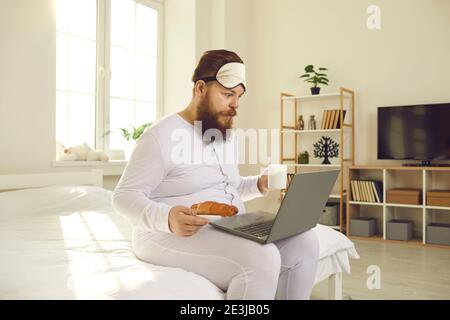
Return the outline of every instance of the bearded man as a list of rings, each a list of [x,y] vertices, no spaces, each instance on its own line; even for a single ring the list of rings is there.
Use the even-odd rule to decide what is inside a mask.
[[[221,157],[223,150],[234,150],[236,141],[230,133],[239,107],[239,100],[246,90],[245,69],[243,61],[236,53],[225,50],[211,50],[203,54],[194,72],[192,79],[194,84],[192,99],[184,110],[164,117],[147,129],[137,142],[135,149],[113,194],[112,203],[115,210],[129,218],[133,225],[132,246],[135,254],[140,260],[157,265],[181,268],[205,277],[223,291],[225,299],[309,299],[315,277],[319,252],[318,239],[313,229],[269,244],[262,244],[218,230],[208,224],[208,219],[199,216],[191,206],[206,201],[214,201],[236,207],[239,215],[245,212],[244,202],[268,194],[268,179],[266,174],[244,177],[240,176],[237,163],[225,163]],[[181,163],[175,159],[177,152],[172,152],[179,147],[173,137],[176,130],[184,130],[190,139],[202,146],[202,161]],[[207,134],[211,130],[215,132],[211,140]],[[200,132],[194,128],[197,123],[201,124]],[[196,153],[194,149],[182,151],[192,154]]]

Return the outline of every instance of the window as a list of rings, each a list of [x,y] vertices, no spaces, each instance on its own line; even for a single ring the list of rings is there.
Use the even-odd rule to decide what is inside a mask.
[[[92,148],[102,149],[107,152],[118,149],[126,149],[128,144],[122,136],[119,128],[128,128],[155,121],[159,113],[160,104],[161,65],[161,26],[162,6],[158,1],[143,0],[56,0],[56,139],[68,147],[86,142]]]
[[[91,147],[95,146],[96,98],[96,49],[97,39],[96,35],[97,27],[96,22],[97,10],[95,1],[85,0],[81,1],[57,0],[56,37],[56,136],[57,140],[68,146],[80,144],[86,141]]]

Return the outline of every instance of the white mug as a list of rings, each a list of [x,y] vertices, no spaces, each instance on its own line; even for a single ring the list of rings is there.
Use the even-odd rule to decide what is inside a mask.
[[[268,168],[268,186],[270,190],[285,189],[287,184],[287,165],[277,164],[270,164]]]

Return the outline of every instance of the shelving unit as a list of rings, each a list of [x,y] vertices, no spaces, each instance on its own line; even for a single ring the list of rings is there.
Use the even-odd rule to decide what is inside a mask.
[[[298,96],[287,93],[281,93],[280,102],[281,121],[280,126],[281,131],[280,138],[280,162],[287,165],[289,173],[298,173],[304,171],[322,170],[331,169],[335,170],[340,169],[341,173],[329,199],[339,200],[339,225],[331,227],[345,233],[346,225],[346,219],[344,215],[344,203],[346,200],[346,190],[344,187],[344,174],[349,165],[354,165],[355,154],[354,139],[355,133],[354,129],[355,109],[355,91],[341,87],[338,93],[333,93],[314,95]],[[303,164],[298,163],[299,148],[303,140],[307,140],[306,136],[312,137],[318,139],[322,134],[327,134],[339,143],[339,157],[337,162],[330,164],[313,163]],[[321,129],[320,125],[322,121],[323,111],[329,109],[330,103],[332,103],[335,110],[339,109],[340,120],[339,125],[340,129]],[[310,114],[316,114],[317,130],[298,130],[296,125],[299,113],[310,107]],[[349,137],[348,147],[350,149],[346,152],[344,141],[344,135]],[[280,195],[281,200],[287,190],[281,190]],[[287,106],[293,107],[289,115],[287,111]],[[309,151],[313,148],[312,143],[308,143]],[[287,151],[295,156],[285,156]],[[346,118],[343,120],[344,110],[346,110]],[[308,122],[308,118],[304,118],[305,126]],[[286,150],[288,146],[292,150]],[[289,142],[285,143],[288,138]]]
[[[426,243],[426,226],[431,222],[435,222],[450,223],[450,207],[425,205],[427,202],[426,197],[427,191],[435,189],[443,189],[450,190],[450,167],[419,167],[385,166],[353,166],[349,168],[348,179],[345,184],[350,191],[347,195],[347,236],[356,239],[368,239],[378,241],[383,241],[450,248],[450,246],[430,244]],[[383,184],[383,203],[377,203],[354,201],[352,200],[351,189],[349,188],[351,180],[380,180]],[[412,220],[414,221],[413,239],[409,241],[386,240],[386,225],[389,220],[398,218]],[[422,190],[422,203],[418,205],[398,204],[386,202],[386,194],[388,189],[399,188],[416,188]],[[369,238],[350,236],[350,220],[355,217],[373,217],[377,218],[377,235]]]

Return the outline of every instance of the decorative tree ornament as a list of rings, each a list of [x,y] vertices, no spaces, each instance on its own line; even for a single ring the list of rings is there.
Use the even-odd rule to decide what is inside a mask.
[[[336,142],[331,138],[326,136],[322,136],[320,140],[313,145],[314,147],[314,157],[317,158],[324,158],[322,164],[331,164],[329,160],[329,158],[334,158],[339,156],[339,144]]]

